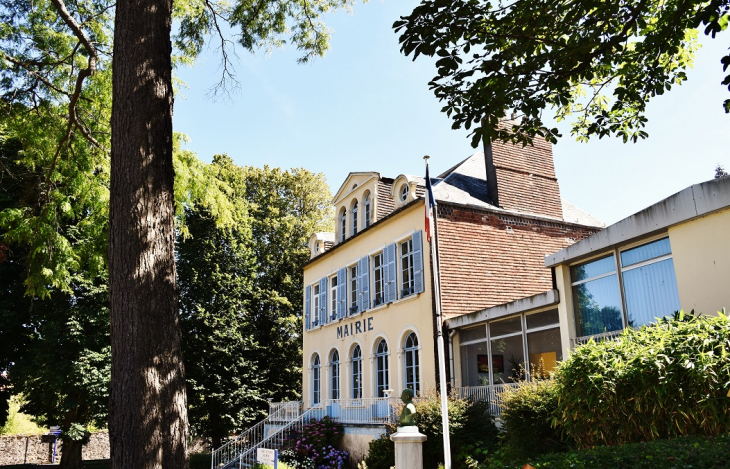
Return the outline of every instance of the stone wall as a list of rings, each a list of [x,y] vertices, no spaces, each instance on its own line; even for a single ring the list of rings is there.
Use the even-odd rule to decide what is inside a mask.
[[[14,435],[12,436],[0,436],[0,465],[23,464],[42,464],[52,462],[54,435]],[[107,459],[110,457],[108,432],[103,431],[92,434],[89,441],[83,448],[83,460]],[[62,444],[59,438],[56,453],[56,462],[60,461]]]

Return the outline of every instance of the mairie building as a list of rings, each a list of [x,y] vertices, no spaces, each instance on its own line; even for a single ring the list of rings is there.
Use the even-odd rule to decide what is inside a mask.
[[[590,340],[613,340],[623,329],[641,327],[681,309],[711,316],[730,304],[730,176],[695,184],[608,227],[561,198],[549,143],[537,141],[534,147],[517,147],[496,143],[467,158],[431,180],[437,205],[438,248],[448,388],[459,396],[488,401],[493,414],[499,415],[501,390],[515,382],[544,377],[577,346]],[[342,444],[356,464],[368,454],[368,442],[382,434],[392,416],[390,395],[397,397],[405,387],[421,395],[438,388],[433,258],[425,232],[425,179],[403,174],[393,179],[376,172],[351,172],[335,194],[336,226],[333,233],[314,233],[310,238],[311,259],[304,265],[303,318],[303,385],[301,402],[270,403],[270,416],[212,453],[215,468],[251,462],[257,448],[276,448],[310,419],[328,416],[345,424]]]
[[[424,177],[403,174],[391,179],[377,172],[351,172],[334,196],[336,225],[334,233],[317,233],[310,236],[311,260],[304,266],[303,409],[321,408],[326,414],[347,421],[365,414],[375,422],[388,408],[379,401],[410,387],[418,394],[437,388],[435,303],[433,291],[433,262],[425,231]],[[604,227],[602,223],[561,199],[550,144],[543,141],[527,148],[497,143],[470,156],[431,180],[438,207],[438,242],[443,316],[449,319],[541,293],[555,286],[551,270],[544,265],[545,256],[587,237]],[[551,352],[559,360],[563,350],[557,318],[550,313],[538,320],[556,327],[542,334],[536,350]],[[516,351],[505,351],[504,371],[488,382],[479,379],[478,383],[486,385],[511,378],[508,360],[522,355]],[[461,368],[456,361],[451,345],[446,373],[453,385]],[[487,186],[488,172],[494,175]]]

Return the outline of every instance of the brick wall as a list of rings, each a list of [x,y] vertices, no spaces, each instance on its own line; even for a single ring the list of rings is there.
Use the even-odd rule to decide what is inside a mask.
[[[568,225],[563,223],[538,220],[442,204],[438,205],[439,213],[438,225],[441,268],[442,307],[446,317],[464,314],[543,292],[552,288],[552,274],[549,268],[544,267],[544,256],[559,250],[591,234],[597,230]]]
[[[499,199],[499,205],[506,209],[515,210],[562,219],[562,207],[558,182],[555,174],[551,144],[543,139],[536,138],[533,146],[524,147],[498,142],[492,143],[492,153],[497,176]]]

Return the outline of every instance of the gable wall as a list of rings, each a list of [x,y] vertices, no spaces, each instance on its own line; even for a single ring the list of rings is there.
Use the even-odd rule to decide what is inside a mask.
[[[441,283],[443,312],[447,318],[494,306],[543,292],[552,288],[552,271],[544,266],[544,256],[563,248],[593,233],[597,230],[567,225],[559,223],[499,214],[441,203],[439,207],[439,243],[441,266]],[[508,225],[512,230],[512,234],[507,231]]]

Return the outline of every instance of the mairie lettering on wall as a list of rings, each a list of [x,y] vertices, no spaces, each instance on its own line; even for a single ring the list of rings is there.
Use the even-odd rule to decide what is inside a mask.
[[[363,332],[373,331],[372,323],[373,317],[365,318],[350,323],[342,325],[337,327],[337,339],[343,338]]]

